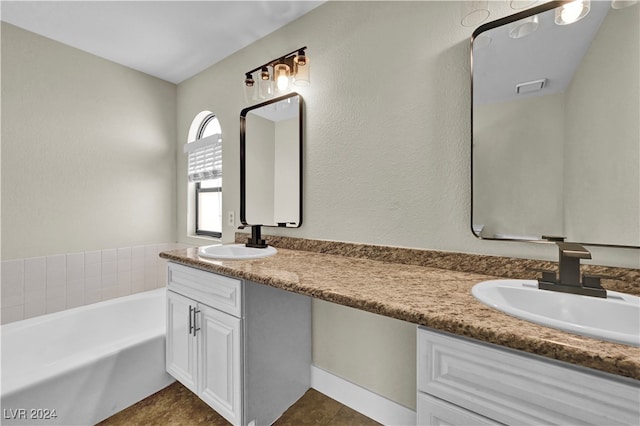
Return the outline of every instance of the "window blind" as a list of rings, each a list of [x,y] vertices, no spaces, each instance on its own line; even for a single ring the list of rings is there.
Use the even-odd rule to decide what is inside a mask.
[[[185,144],[183,152],[188,153],[188,177],[190,182],[195,182],[222,177],[222,138],[220,134],[214,134],[189,143]]]

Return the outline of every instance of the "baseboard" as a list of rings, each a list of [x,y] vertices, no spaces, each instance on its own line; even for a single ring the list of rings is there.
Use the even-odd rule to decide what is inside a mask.
[[[385,425],[403,426],[416,424],[416,412],[360,386],[346,380],[315,366],[311,366],[311,387],[324,394],[374,420]]]

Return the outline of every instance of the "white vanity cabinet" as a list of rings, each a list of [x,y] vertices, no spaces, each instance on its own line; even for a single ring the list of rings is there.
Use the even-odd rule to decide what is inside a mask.
[[[311,323],[309,298],[270,287],[169,262],[168,271],[166,362],[167,372],[174,377],[230,422],[235,425],[256,425],[271,424],[309,388],[311,356]]]
[[[418,373],[417,418],[419,425],[631,425],[640,424],[640,382],[505,348],[419,327],[418,332]]]

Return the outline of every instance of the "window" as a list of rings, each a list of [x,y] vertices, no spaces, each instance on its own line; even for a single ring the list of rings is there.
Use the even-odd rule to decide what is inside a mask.
[[[198,115],[192,124],[192,130],[196,129],[194,125],[198,126],[194,136],[190,130],[190,141],[185,147],[185,151],[189,153],[188,166],[189,181],[195,182],[195,234],[222,238],[222,157],[221,152],[222,148],[221,127],[218,119],[214,114],[207,111]]]
[[[222,235],[222,178],[217,178],[196,183],[195,202],[195,233],[198,235],[207,235],[220,238]]]

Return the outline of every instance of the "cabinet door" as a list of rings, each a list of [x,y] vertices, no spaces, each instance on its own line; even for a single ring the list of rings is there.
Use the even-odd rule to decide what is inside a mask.
[[[241,373],[242,369],[241,344],[241,320],[237,318],[201,304],[197,306],[200,311],[197,317],[197,335],[199,359],[200,398],[233,424],[240,424],[242,403],[241,396]]]
[[[166,370],[170,374],[185,386],[193,392],[197,394],[197,385],[196,374],[197,362],[196,341],[192,334],[190,334],[190,327],[193,317],[191,312],[196,306],[196,302],[170,291],[167,291],[167,323],[166,346]]]

